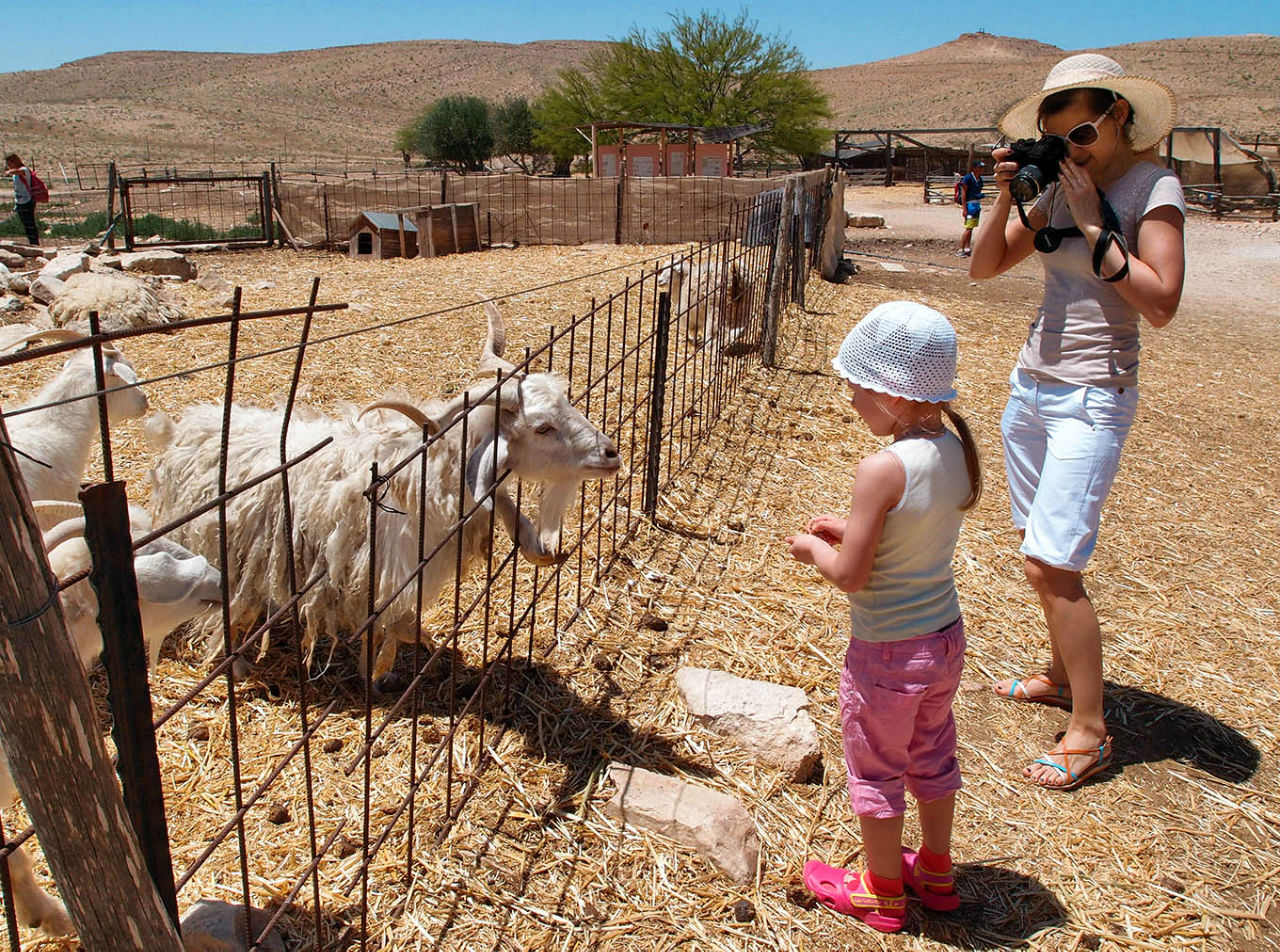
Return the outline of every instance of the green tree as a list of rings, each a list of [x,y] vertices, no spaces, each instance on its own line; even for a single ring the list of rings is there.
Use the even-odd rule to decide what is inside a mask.
[[[421,154],[428,161],[468,171],[481,171],[484,162],[494,154],[494,137],[490,122],[489,105],[481,98],[470,96],[450,96],[434,101],[409,124],[398,131],[395,140],[396,149]]]
[[[596,120],[622,120],[638,122],[669,122],[700,126],[762,125],[767,128],[751,137],[749,149],[768,159],[790,154],[803,158],[814,154],[830,139],[821,122],[831,116],[826,97],[805,73],[806,63],[797,49],[779,36],[764,36],[745,12],[731,21],[705,10],[696,16],[673,14],[670,29],[651,34],[637,28],[589,60],[581,70],[562,71],[559,84],[543,96],[536,111],[539,127],[538,139],[547,148],[554,142],[581,152],[583,148],[564,135],[564,127]],[[557,130],[548,130],[548,122],[562,123]]]
[[[552,156],[558,174],[567,174],[573,158],[588,151],[590,142],[574,127],[609,117],[608,109],[594,80],[581,69],[571,68],[560,71],[558,84],[544,92],[533,105],[534,132],[533,143],[537,149]]]
[[[508,157],[527,173],[531,171],[529,159],[536,152],[533,140],[533,114],[528,100],[522,97],[509,97],[500,104],[490,107],[490,119],[494,142],[494,153]]]

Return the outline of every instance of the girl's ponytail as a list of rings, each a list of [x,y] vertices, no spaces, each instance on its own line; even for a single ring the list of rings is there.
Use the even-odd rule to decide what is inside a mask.
[[[963,417],[952,409],[949,402],[942,402],[941,408],[955,429],[962,444],[964,456],[970,484],[970,494],[960,508],[963,512],[975,507],[982,494],[983,484],[978,450],[969,427]]]

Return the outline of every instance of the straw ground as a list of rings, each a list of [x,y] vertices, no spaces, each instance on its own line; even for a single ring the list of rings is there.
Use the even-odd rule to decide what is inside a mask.
[[[374,868],[371,947],[406,949],[929,949],[962,948],[1243,950],[1276,945],[1280,796],[1276,765],[1278,489],[1275,375],[1280,353],[1273,327],[1213,321],[1191,310],[1145,340],[1142,404],[1088,580],[1103,622],[1116,766],[1098,781],[1066,796],[1022,784],[1021,766],[1050,746],[1066,721],[1060,713],[1002,703],[988,692],[991,680],[1043,664],[1044,631],[1024,580],[1006,510],[997,421],[1036,287],[1025,274],[974,287],[960,271],[936,262],[903,275],[867,268],[847,286],[810,284],[807,311],[791,309],[782,332],[781,368],[750,371],[740,398],[660,505],[660,526],[644,529],[583,618],[554,641],[540,638],[530,663],[512,662],[514,693],[489,714],[485,743],[493,759],[460,821],[438,845],[428,822],[418,837],[414,883],[402,880],[403,833],[391,838]],[[955,567],[971,645],[957,711],[966,788],[961,796],[955,841],[963,908],[954,918],[910,914],[906,935],[882,938],[813,905],[798,884],[805,859],[858,864],[859,842],[845,793],[835,697],[848,620],[841,595],[787,557],[782,538],[815,512],[844,507],[854,464],[877,445],[857,422],[829,368],[830,353],[851,322],[879,302],[916,297],[952,316],[960,335],[962,404],[984,452],[988,492],[963,531]],[[736,889],[694,854],[610,821],[601,809],[612,791],[601,773],[611,759],[682,775],[741,798],[755,816],[763,851],[757,883]],[[819,781],[798,786],[688,723],[672,680],[681,663],[803,686],[823,735],[825,770]],[[166,733],[162,753],[179,867],[228,813],[217,695]],[[406,262],[371,268],[378,290],[362,291],[341,259],[241,254],[211,261],[235,281],[269,276],[279,285],[249,306],[297,302],[307,268],[330,270],[334,296],[418,312],[427,274]],[[318,736],[347,742],[347,754],[317,755],[321,812],[358,821],[359,806],[336,779],[360,735],[355,692],[336,692],[339,706]],[[248,755],[247,778],[296,726],[296,713],[264,685],[242,710],[266,740]],[[401,380],[406,336],[384,331],[359,372],[370,381]],[[194,679],[195,653],[169,649],[155,681],[160,705]],[[496,289],[539,282],[522,280],[568,250],[522,249]],[[200,884],[200,893],[234,898],[238,879],[230,849]],[[405,747],[391,739],[375,764],[380,777],[404,776]],[[430,276],[460,298],[476,281],[437,263]],[[291,769],[274,798],[299,803],[302,782]],[[263,903],[280,895],[283,876],[254,878]],[[328,914],[351,908],[339,888],[325,888]],[[279,867],[302,865],[301,831],[293,853],[280,852]],[[469,356],[481,332],[467,327],[457,352]],[[430,345],[452,351],[452,335],[440,329]],[[409,389],[431,396],[448,377]],[[305,915],[285,921],[302,935]],[[330,399],[317,378],[313,399]]]

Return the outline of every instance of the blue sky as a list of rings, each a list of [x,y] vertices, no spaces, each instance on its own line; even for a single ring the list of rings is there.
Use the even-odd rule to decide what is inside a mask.
[[[384,0],[277,3],[266,0],[222,0],[218,3],[144,0],[69,0],[44,9],[40,28],[15,31],[21,9],[34,12],[42,7],[20,4],[7,15],[10,36],[0,48],[0,71],[52,68],[75,59],[118,50],[149,49],[236,52],[266,52],[411,39],[474,39],[517,43],[541,39],[608,39],[623,36],[633,24],[649,30],[665,28],[670,11],[714,10],[733,16],[745,8],[763,32],[785,34],[815,68],[854,64],[917,51],[977,30],[1039,40],[1068,50],[1185,36],[1280,32],[1280,4],[1270,0],[1189,0],[1049,3],[1037,0],[1001,4],[949,2],[919,6],[870,2],[816,3],[805,0],[761,0],[748,4],[672,6],[577,0],[553,3],[483,0],[443,3]]]

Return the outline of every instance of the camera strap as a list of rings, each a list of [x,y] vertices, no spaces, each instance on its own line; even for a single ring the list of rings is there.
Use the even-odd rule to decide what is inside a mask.
[[[1129,274],[1129,249],[1117,217],[1101,189],[1097,189],[1100,203],[1103,224],[1101,234],[1093,249],[1092,269],[1095,276],[1107,283],[1116,283]],[[1079,227],[1057,228],[1049,225],[1035,230],[1027,217],[1022,201],[1015,199],[1019,218],[1024,227],[1034,232],[1033,245],[1037,251],[1048,254],[1057,250],[1065,238],[1084,237]],[[1113,275],[1104,278],[1101,272],[1105,257],[1113,245],[1120,249],[1123,259],[1122,267]],[[1058,195],[1055,187],[1054,198]]]

